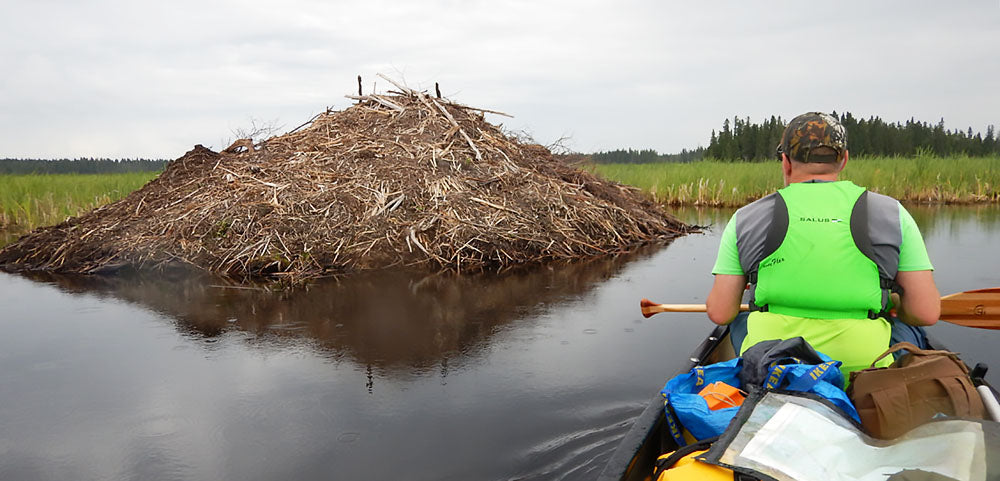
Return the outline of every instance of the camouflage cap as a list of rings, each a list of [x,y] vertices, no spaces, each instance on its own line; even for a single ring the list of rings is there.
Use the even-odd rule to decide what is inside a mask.
[[[796,117],[789,122],[785,129],[777,149],[778,155],[785,152],[791,159],[803,162],[838,162],[842,157],[847,147],[847,135],[845,129],[836,118],[829,114],[818,112],[810,112]],[[827,155],[810,158],[811,151],[819,147],[828,147],[836,151],[837,155],[833,157]]]

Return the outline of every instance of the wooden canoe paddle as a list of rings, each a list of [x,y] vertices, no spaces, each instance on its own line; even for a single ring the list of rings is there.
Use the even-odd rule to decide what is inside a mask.
[[[986,329],[1000,329],[1000,287],[966,291],[948,295],[941,298],[941,316],[939,320],[967,327]],[[643,316],[647,318],[661,312],[706,312],[706,304],[658,304],[646,299],[641,299],[640,305]],[[749,309],[747,304],[742,304],[739,310],[744,311]]]

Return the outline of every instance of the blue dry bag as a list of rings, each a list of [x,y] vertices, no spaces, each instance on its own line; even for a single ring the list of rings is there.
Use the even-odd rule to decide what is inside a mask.
[[[705,366],[696,366],[687,373],[681,374],[669,380],[661,392],[665,400],[666,420],[672,436],[679,446],[687,445],[682,430],[687,429],[696,439],[701,440],[722,434],[740,407],[734,407],[710,410],[706,400],[698,394],[706,385],[720,381],[737,388],[744,389],[740,374],[743,367],[743,358],[736,358],[731,360]],[[846,415],[860,422],[857,412],[842,388],[843,376],[839,368],[842,363],[816,351],[821,362],[817,364],[802,364],[798,358],[788,357],[770,359],[766,365],[754,368],[769,373],[760,386],[768,390],[779,389],[814,393],[830,401]]]
[[[734,387],[740,388],[739,372],[742,359],[736,358],[731,360],[705,366],[696,366],[687,373],[676,376],[668,381],[661,393],[665,399],[665,410],[668,426],[672,436],[679,446],[684,446],[686,442],[683,437],[682,429],[686,428],[696,439],[700,440],[720,435],[726,428],[740,407],[734,407],[710,410],[705,399],[698,394],[706,385],[720,381]]]
[[[836,406],[845,414],[860,423],[859,415],[845,392],[841,387],[843,383],[843,376],[839,368],[841,361],[834,361],[830,360],[817,365],[801,364],[783,364],[774,366],[770,375],[764,385],[765,389],[782,389],[792,391],[810,392],[825,398]],[[830,359],[821,353],[819,354],[825,358]]]

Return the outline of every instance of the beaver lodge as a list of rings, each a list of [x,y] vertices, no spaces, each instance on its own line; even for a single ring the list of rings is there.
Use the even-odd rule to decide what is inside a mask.
[[[170,163],[159,177],[123,199],[57,225],[36,230],[0,250],[0,264],[8,271],[38,270],[68,273],[108,273],[124,268],[140,270],[184,266],[237,278],[275,277],[292,281],[393,266],[410,266],[459,271],[492,269],[533,262],[621,253],[648,242],[671,239],[691,230],[632,188],[603,180],[555,159],[545,147],[518,142],[484,119],[484,111],[439,98],[393,83],[399,91],[354,97],[358,103],[342,111],[325,111],[294,131],[256,143],[244,138],[218,154],[199,145]]]

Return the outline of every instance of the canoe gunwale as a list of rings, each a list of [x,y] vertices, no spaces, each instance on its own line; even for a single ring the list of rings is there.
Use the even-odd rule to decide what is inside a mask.
[[[644,472],[641,466],[647,464],[641,457],[649,457],[647,446],[654,442],[658,449],[662,443],[669,440],[663,438],[665,432],[662,428],[665,418],[663,411],[663,397],[657,392],[640,415],[635,420],[633,424],[612,455],[598,479],[600,481],[623,480],[640,480],[648,478],[652,471]],[[700,343],[678,373],[686,372],[709,357],[723,341],[728,342],[728,326],[716,326],[712,332]],[[656,452],[648,462],[649,466],[661,452]]]

